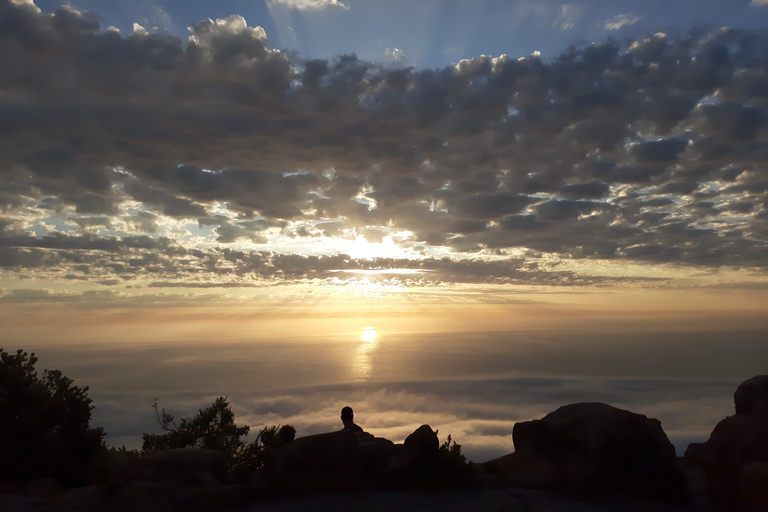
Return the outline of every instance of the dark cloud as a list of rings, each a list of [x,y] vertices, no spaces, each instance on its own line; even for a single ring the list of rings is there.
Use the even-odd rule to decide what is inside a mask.
[[[157,280],[184,279],[198,272],[241,275],[247,272],[275,279],[315,279],[334,269],[350,270],[333,259],[295,255],[278,238],[307,243],[327,236],[383,243],[391,233],[407,232],[397,243],[419,252],[431,245],[474,256],[448,269],[435,260],[423,260],[435,280],[479,281],[510,280],[574,283],[590,278],[521,269],[513,259],[505,263],[506,272],[485,259],[496,250],[516,248],[533,255],[548,251],[569,257],[662,262],[714,266],[764,266],[768,260],[768,177],[764,163],[768,157],[768,90],[765,86],[768,39],[764,33],[730,30],[672,38],[661,34],[625,44],[606,42],[573,49],[552,60],[478,57],[441,69],[386,68],[346,54],[330,60],[303,60],[298,55],[269,49],[264,31],[238,16],[193,25],[190,42],[138,30],[128,36],[100,28],[96,17],[65,7],[49,15],[28,3],[0,5],[0,203],[4,216],[0,260],[4,268],[57,267],[75,277],[85,274],[70,266],[88,264],[99,280],[128,279],[140,272],[162,275]],[[270,252],[227,252],[224,246],[263,243]],[[410,269],[421,264],[402,260],[396,264]],[[385,267],[394,261],[376,260],[370,267]]]

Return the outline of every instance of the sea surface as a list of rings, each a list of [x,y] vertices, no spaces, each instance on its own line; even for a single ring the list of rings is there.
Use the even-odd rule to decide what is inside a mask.
[[[681,455],[689,442],[706,440],[716,423],[733,412],[733,392],[738,384],[753,375],[768,373],[768,347],[765,330],[744,330],[689,332],[648,332],[629,334],[540,330],[490,333],[390,334],[381,331],[375,341],[365,342],[358,336],[335,336],[125,344],[33,344],[21,348],[38,354],[38,368],[60,369],[78,385],[89,386],[94,408],[92,423],[106,428],[108,445],[138,448],[143,432],[160,433],[153,402],[178,418],[194,414],[220,396],[228,397],[238,424],[249,424],[254,432],[267,425],[292,424],[300,436],[340,429],[339,411],[344,404],[354,407],[356,422],[369,432],[399,442],[420,425],[429,424],[444,442],[449,434],[471,460],[482,462],[513,451],[512,428],[515,422],[539,418],[563,405],[578,402],[603,402],[660,419],[666,433]]]

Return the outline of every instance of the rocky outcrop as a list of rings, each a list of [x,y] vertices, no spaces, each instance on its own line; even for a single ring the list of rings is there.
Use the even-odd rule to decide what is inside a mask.
[[[402,445],[396,445],[396,449],[386,468],[377,476],[374,487],[381,489],[398,489],[421,490],[434,488],[444,480],[443,466],[438,455],[439,449],[439,441],[436,432],[428,425],[422,425],[406,438]]]
[[[389,464],[390,457],[394,455],[394,444],[386,439],[376,438],[370,434],[340,431],[299,438],[270,453],[264,469],[252,477],[250,484],[252,492],[257,495],[266,493],[285,494],[296,494],[321,491],[363,488],[381,471]]]
[[[736,415],[727,417],[716,425],[707,443],[700,447],[689,448],[685,458],[693,464],[698,464],[703,467],[706,473],[708,490],[717,511],[740,512],[763,511],[768,510],[768,374],[749,379],[740,385],[734,394]],[[687,455],[693,449],[692,456]]]
[[[658,420],[600,403],[578,403],[559,408],[542,419],[518,423],[513,430],[515,452],[507,456],[485,463],[484,467],[489,471],[507,475],[516,485],[601,494],[630,496],[671,501],[683,501],[687,495],[684,474],[678,466],[674,448],[663,431]]]
[[[404,450],[408,456],[418,459],[428,459],[436,456],[439,446],[439,441],[436,432],[432,430],[429,425],[422,425],[412,433],[406,437],[403,444]]]
[[[225,457],[221,452],[195,448],[182,448],[144,454],[137,457],[119,453],[107,454],[98,464],[98,474],[94,485],[71,489],[60,488],[54,478],[44,478],[33,480],[4,489],[0,486],[0,511],[50,510],[55,511],[99,512],[106,510],[117,512],[149,511],[214,510],[245,504],[246,495],[244,486],[229,484],[229,476]]]
[[[253,475],[249,483],[251,495],[255,497],[355,489],[418,490],[430,490],[453,487],[467,482],[471,472],[466,465],[442,457],[436,432],[427,425],[422,425],[406,438],[403,444],[395,444],[390,441],[367,434],[342,431],[303,437],[272,451],[268,457],[264,468]]]
[[[102,484],[104,491],[104,502],[116,510],[148,510],[163,507],[169,510],[195,509],[200,510],[211,510],[243,503],[246,497],[243,486],[229,485],[229,475],[225,455],[219,451],[196,448],[181,448],[148,453],[136,458],[114,453],[103,467]]]
[[[737,389],[734,394],[735,410],[737,414],[748,414],[753,413],[768,414],[768,375],[759,375],[751,378],[743,382]]]
[[[180,448],[147,453],[137,457],[122,456],[118,454],[111,456],[104,470],[104,477],[108,486],[119,485],[122,480],[136,480],[140,479],[177,482],[183,484],[199,486],[214,483],[226,483],[229,477],[226,459],[223,453],[219,451],[199,448]]]
[[[362,491],[453,491],[470,488],[499,491],[521,497],[520,489],[526,489],[526,509],[539,510],[532,504],[543,495],[579,504],[585,496],[593,503],[621,503],[625,510],[647,510],[645,500],[656,500],[653,510],[711,510],[704,489],[714,498],[718,512],[755,512],[768,510],[768,415],[765,411],[764,377],[747,380],[734,395],[739,413],[718,423],[707,443],[692,444],[686,452],[687,474],[695,496],[689,504],[674,504],[686,498],[686,477],[658,420],[600,403],[581,403],[564,406],[538,420],[520,422],[512,429],[516,452],[482,464],[467,464],[449,450],[440,449],[438,435],[428,424],[417,428],[401,445],[369,434],[342,431],[299,438],[267,451],[263,468],[254,472],[248,485],[232,484],[224,454],[215,451],[191,448],[149,453],[137,457],[115,452],[103,461],[95,485],[76,489],[61,489],[53,478],[24,482],[0,482],[0,510],[61,510],[96,511],[241,509],[256,499],[334,492],[339,496]]]

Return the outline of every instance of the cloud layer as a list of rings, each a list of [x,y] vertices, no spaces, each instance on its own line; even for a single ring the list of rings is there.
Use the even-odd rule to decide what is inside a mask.
[[[765,267],[768,257],[768,77],[766,33],[724,30],[672,39],[660,33],[625,45],[610,41],[573,49],[552,60],[478,57],[439,70],[376,65],[345,54],[331,60],[310,60],[269,48],[267,33],[238,16],[195,24],[187,42],[137,28],[129,35],[101,29],[97,17],[64,6],[52,14],[41,13],[30,1],[0,4],[0,265],[9,276],[36,270],[51,277],[118,283],[142,275],[159,284],[171,280],[236,282],[243,277],[267,279],[330,279],[331,270],[419,269],[422,282],[497,282],[593,284],[604,278],[578,275],[544,264],[555,259],[678,264],[707,267]],[[376,249],[354,255],[356,246]],[[630,14],[613,23],[632,23]]]
[[[255,429],[274,424],[293,424],[301,436],[340,429],[339,412],[344,404],[354,407],[357,422],[371,433],[400,442],[420,425],[428,422],[444,441],[449,433],[472,460],[483,461],[513,451],[511,432],[515,422],[539,418],[563,405],[583,401],[599,401],[660,419],[666,432],[681,454],[689,442],[706,440],[715,424],[733,412],[733,392],[738,384],[759,370],[766,352],[762,331],[654,332],[650,334],[609,335],[593,330],[575,332],[566,338],[559,332],[414,336],[383,336],[376,345],[361,348],[360,340],[347,337],[284,339],[278,342],[222,343],[171,343],[136,346],[52,344],[37,351],[45,368],[52,361],[79,385],[89,385],[95,402],[94,423],[106,427],[109,444],[139,445],[141,432],[157,432],[159,428],[151,405],[155,397],[168,412],[182,418],[211,403],[218,396],[228,396],[238,421]],[[728,357],[723,357],[722,340],[728,340]]]

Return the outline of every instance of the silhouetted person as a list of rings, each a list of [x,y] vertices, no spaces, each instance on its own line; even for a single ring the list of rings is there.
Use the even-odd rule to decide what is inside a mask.
[[[295,438],[296,432],[295,428],[290,425],[283,425],[278,431],[277,435],[281,443],[292,442]]]
[[[352,408],[346,405],[341,411],[341,419],[344,425],[343,431],[359,432],[363,432],[362,428],[354,423],[354,414]]]

